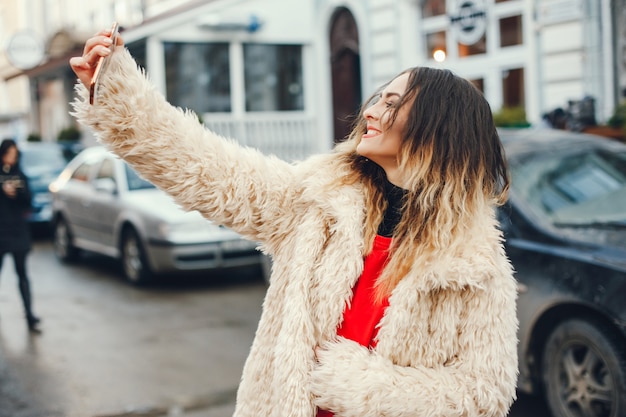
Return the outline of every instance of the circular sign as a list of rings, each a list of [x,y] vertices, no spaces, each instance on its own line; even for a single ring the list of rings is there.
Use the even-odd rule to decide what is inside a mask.
[[[23,32],[18,32],[11,36],[7,44],[5,51],[7,58],[12,65],[22,70],[26,70],[35,67],[43,61],[45,54],[43,41],[37,36],[31,32],[27,31],[21,31]]]
[[[479,41],[485,33],[486,27],[486,14],[484,2],[481,0],[457,0],[454,4],[452,12],[450,16],[451,25],[455,32],[459,43],[466,45],[472,45]]]

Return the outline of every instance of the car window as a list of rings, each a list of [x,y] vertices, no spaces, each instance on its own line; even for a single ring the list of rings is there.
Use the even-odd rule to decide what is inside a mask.
[[[518,161],[512,161],[511,166],[512,185],[514,190],[533,207],[549,218],[555,225],[564,224],[585,224],[606,221],[626,221],[626,153],[612,153],[600,149],[592,150],[587,149],[576,153],[570,152],[559,153],[553,152],[539,156],[535,154]]]
[[[29,175],[29,171],[40,172],[45,170],[50,172],[59,171],[63,169],[66,163],[61,150],[53,147],[46,147],[44,148],[30,148],[21,150],[20,155],[20,160],[21,166],[27,175]]]
[[[72,174],[71,179],[83,182],[87,182],[89,179],[90,172],[94,164],[93,160],[88,162],[84,162],[78,166]]]
[[[151,189],[156,187],[153,184],[142,178],[128,165],[124,163],[126,175],[128,183],[128,189],[129,191],[145,189]]]
[[[96,175],[96,179],[100,179],[107,178],[111,179],[115,182],[114,169],[114,164],[113,160],[107,158],[103,160],[101,165],[100,166]]]

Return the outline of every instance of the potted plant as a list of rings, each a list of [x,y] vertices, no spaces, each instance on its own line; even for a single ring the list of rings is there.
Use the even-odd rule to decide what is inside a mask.
[[[27,136],[26,141],[29,142],[41,142],[42,140],[41,135],[40,135],[37,133],[31,133]]]
[[[63,129],[58,133],[57,137],[57,141],[63,149],[64,156],[68,160],[72,159],[75,155],[83,149],[83,147],[80,141],[82,134],[78,128],[74,126],[70,126]]]
[[[527,120],[525,110],[523,107],[519,106],[520,107],[504,107],[498,111],[493,114],[494,122],[497,127],[512,128],[526,128],[530,126],[530,124]]]
[[[583,130],[584,132],[606,137],[617,140],[624,141],[626,140],[626,100],[616,107],[612,116],[608,120],[606,125],[591,126]]]

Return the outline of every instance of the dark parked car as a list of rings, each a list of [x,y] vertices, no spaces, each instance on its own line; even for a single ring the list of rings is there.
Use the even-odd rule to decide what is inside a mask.
[[[50,183],[54,180],[63,169],[67,162],[63,149],[59,144],[51,142],[27,142],[19,144],[20,154],[20,165],[26,176],[27,176],[32,195],[32,209],[28,218],[29,222],[34,225],[48,225],[52,217],[51,198],[48,188]]]
[[[520,373],[518,389],[523,392],[545,395],[546,401],[554,417],[626,417],[626,144],[599,137],[556,130],[528,130],[500,131],[511,169],[512,185],[509,202],[499,212],[499,219],[506,238],[506,249],[515,269],[520,291],[518,300]]]

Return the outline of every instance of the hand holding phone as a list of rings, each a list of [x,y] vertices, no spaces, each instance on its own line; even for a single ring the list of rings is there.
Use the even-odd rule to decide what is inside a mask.
[[[101,75],[108,65],[110,54],[107,56],[99,58],[92,78],[90,82],[90,95],[89,100],[90,104],[94,104],[98,89]],[[117,22],[114,22],[111,29],[110,37],[112,42],[110,48],[112,52],[115,48],[117,42],[117,38],[119,31],[119,26]]]
[[[14,198],[17,196],[17,192],[18,188],[22,188],[23,184],[21,180],[7,180],[2,183],[2,191],[10,198]]]

